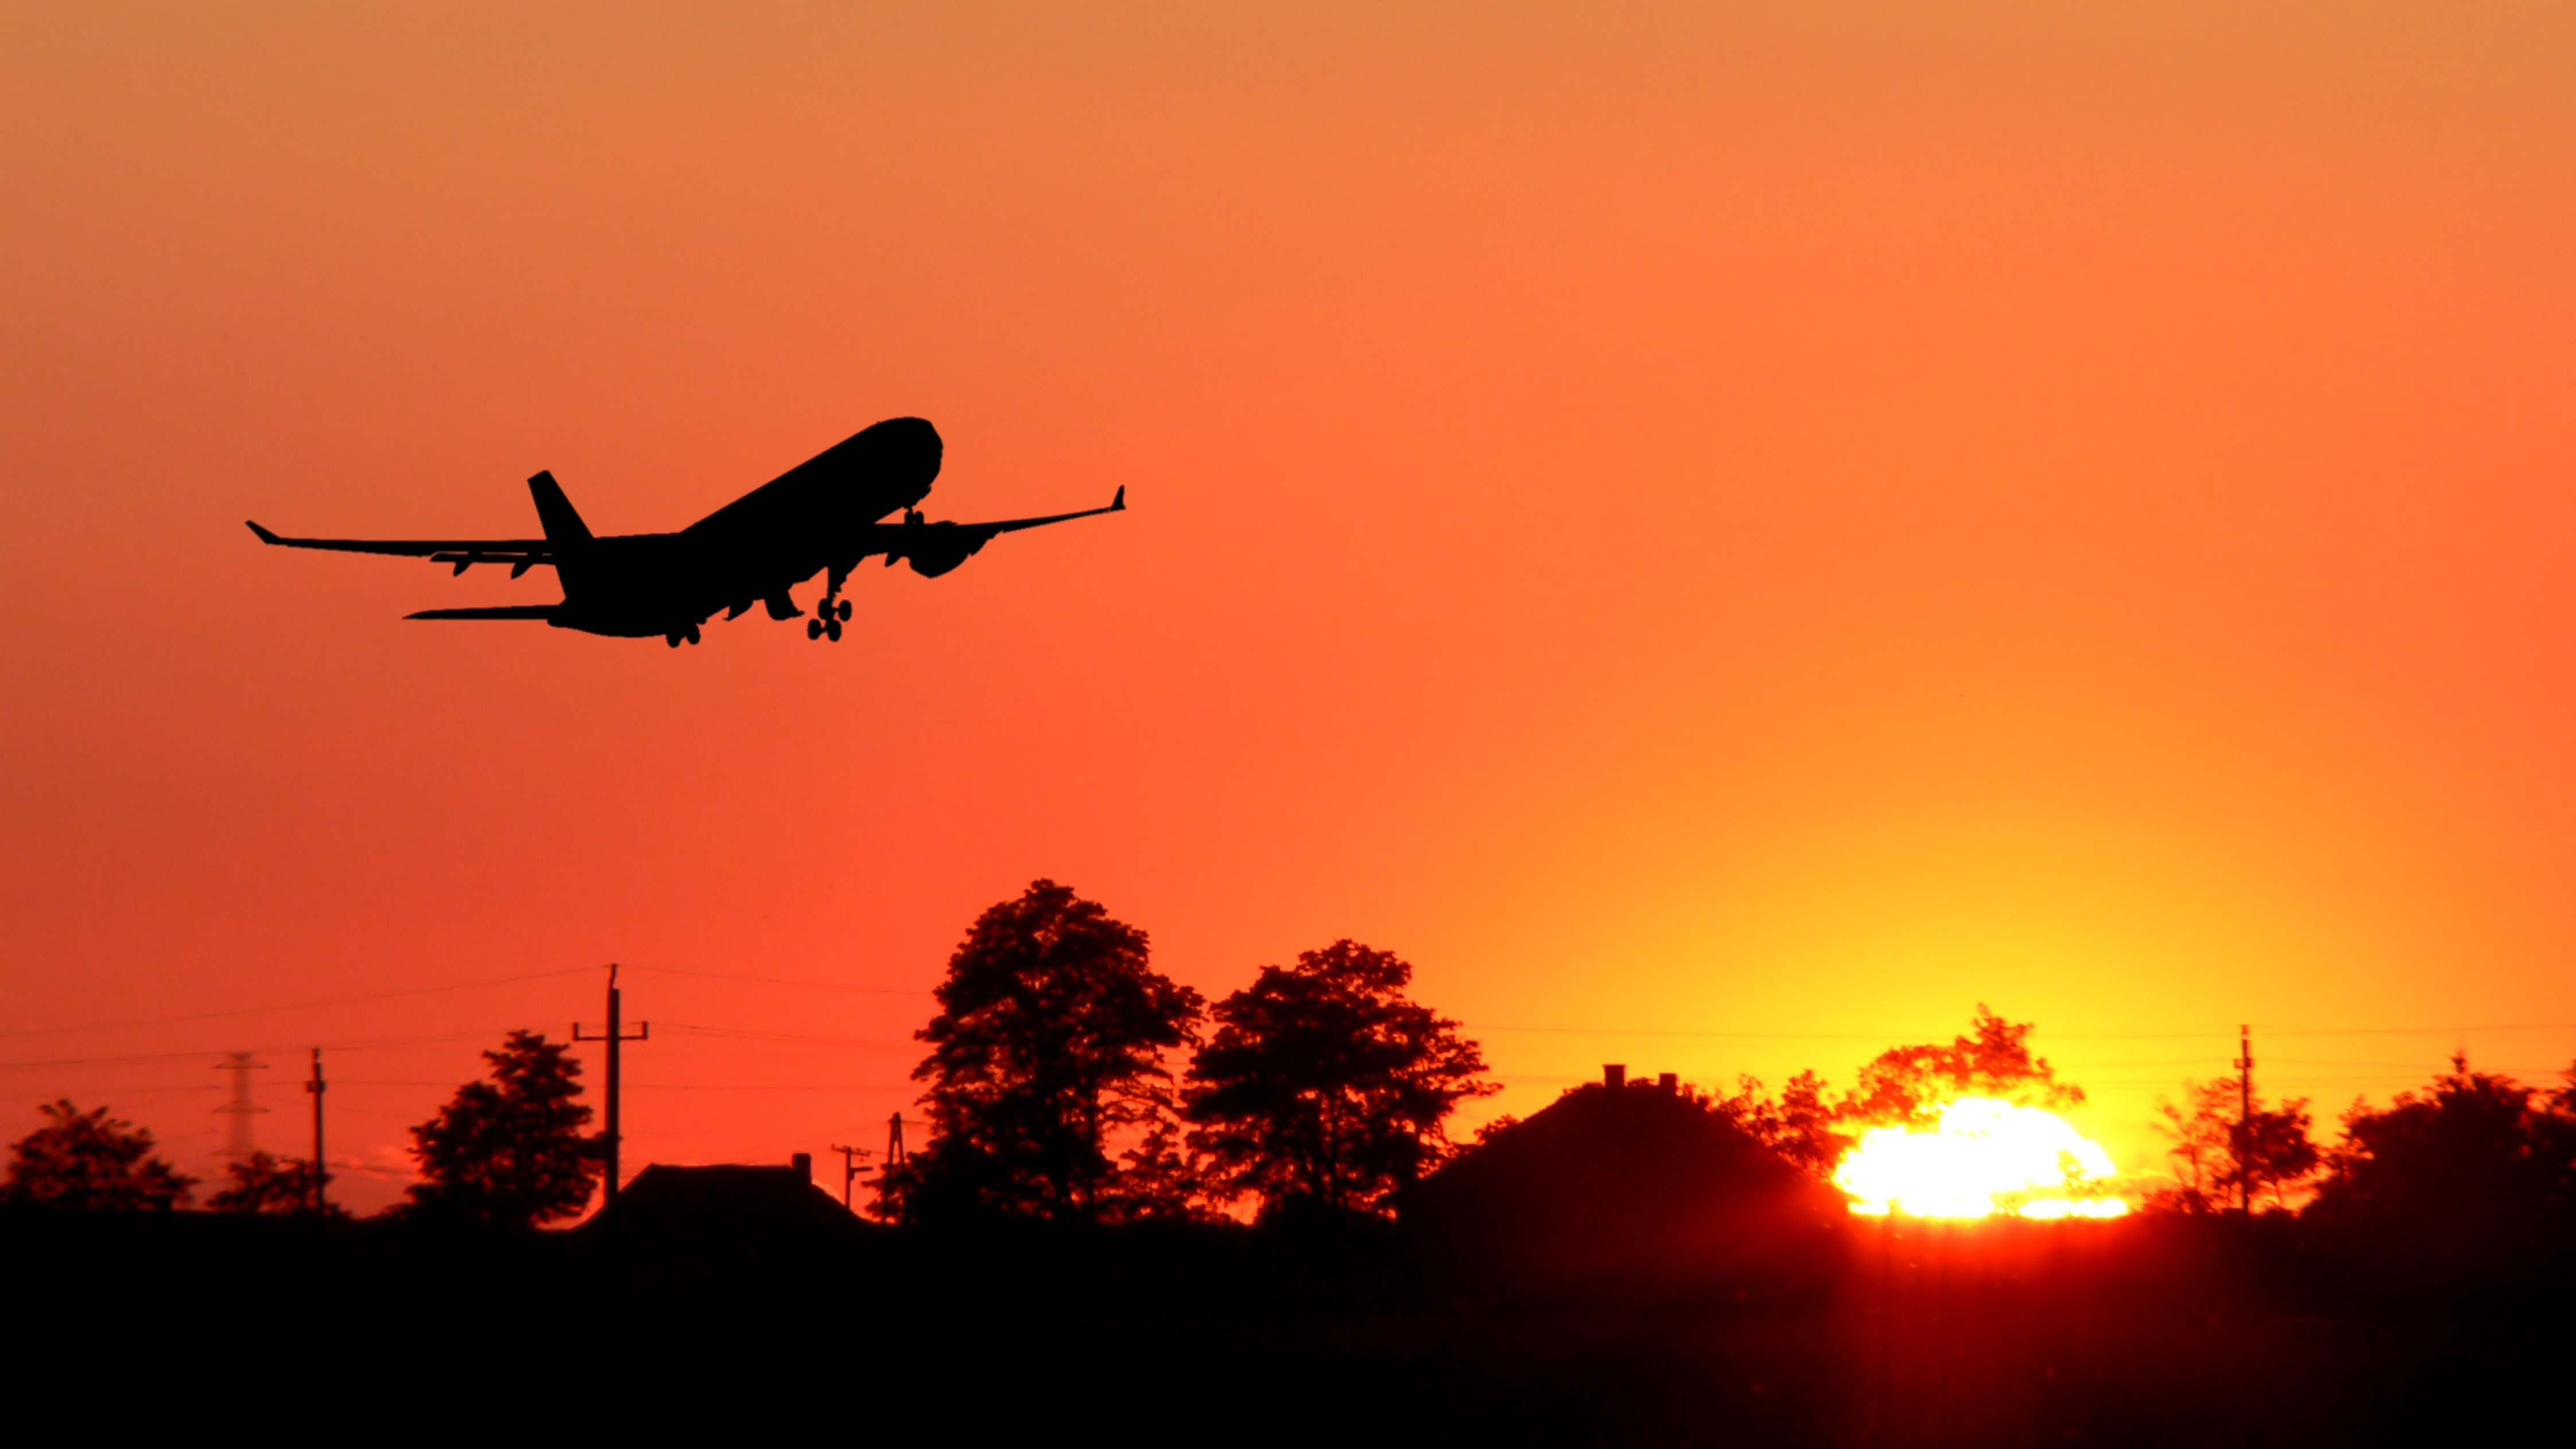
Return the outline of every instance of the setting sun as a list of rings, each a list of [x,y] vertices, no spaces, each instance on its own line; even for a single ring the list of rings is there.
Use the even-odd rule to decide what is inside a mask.
[[[1871,1128],[1841,1161],[1832,1180],[1853,1199],[1849,1210],[1860,1215],[1975,1218],[2004,1213],[2035,1219],[2117,1217],[2128,1211],[2126,1201],[2100,1192],[2116,1170],[2104,1150],[2048,1111],[1987,1098],[1965,1098],[1948,1103],[1933,1129]]]

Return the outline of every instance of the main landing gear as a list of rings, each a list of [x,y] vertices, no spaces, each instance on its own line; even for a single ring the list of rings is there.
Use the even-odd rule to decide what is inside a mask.
[[[845,622],[851,617],[853,610],[851,603],[845,599],[835,602],[828,600],[818,607],[818,616],[808,620],[807,631],[809,639],[827,637],[836,643],[843,635]]]
[[[694,645],[700,643],[701,635],[699,627],[694,623],[680,630],[665,634],[666,645],[672,648],[677,648],[683,643]]]
[[[845,622],[851,618],[853,611],[851,603],[838,597],[847,577],[848,569],[834,568],[827,572],[827,592],[817,605],[815,616],[808,621],[807,632],[809,639],[827,638],[836,643],[843,635]]]

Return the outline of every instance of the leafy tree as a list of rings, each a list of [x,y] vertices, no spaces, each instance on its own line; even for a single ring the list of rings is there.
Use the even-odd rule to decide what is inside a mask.
[[[2166,1153],[2174,1168],[2175,1186],[2150,1196],[2149,1205],[2159,1210],[2195,1213],[2220,1211],[2228,1204],[2224,1186],[2233,1171],[2230,1131],[2232,1124],[2224,1099],[2234,1092],[2224,1077],[2187,1084],[2184,1103],[2158,1098],[2154,1127],[2172,1141]]]
[[[315,1197],[314,1168],[308,1159],[280,1158],[260,1150],[227,1164],[227,1186],[209,1200],[209,1207],[218,1212],[288,1214],[311,1212]],[[337,1204],[326,1205],[330,1216],[347,1216]],[[327,1185],[332,1176],[325,1172],[322,1181]]]
[[[2576,1064],[2561,1075],[2564,1085],[2549,1094],[2533,1114],[2530,1124],[2535,1155],[2546,1167],[2550,1182],[2551,1211],[2561,1223],[2576,1226]]]
[[[2249,1200],[2270,1192],[2276,1209],[2287,1210],[2290,1193],[2306,1184],[2322,1166],[2323,1156],[2312,1137],[2313,1121],[2305,1098],[2285,1098],[2277,1108],[2265,1108],[2257,1097],[2252,1113],[2236,1124],[2231,1136],[2232,1170],[2222,1182],[2223,1188],[2243,1188],[2240,1197]]]
[[[934,1135],[929,1145],[881,1179],[880,1212],[911,1222],[992,1213],[1090,1221],[1132,1205],[1109,1149],[1118,1137],[1151,1132],[1169,1112],[1172,1080],[1163,1057],[1192,1043],[1203,1009],[1199,994],[1150,969],[1147,936],[1061,885],[1041,878],[1017,898],[986,909],[953,955],[937,996],[941,1010],[917,1035],[933,1049],[912,1075],[930,1084],[923,1099]]]
[[[1121,1169],[1103,1188],[1099,1216],[1110,1222],[1204,1222],[1219,1216],[1207,1205],[1208,1169],[1203,1155],[1192,1148],[1183,1137],[1178,1122],[1168,1110],[1158,1111],[1138,1142],[1120,1155]]]
[[[1459,1101],[1492,1093],[1478,1045],[1460,1036],[1457,1025],[1406,996],[1413,968],[1393,954],[1344,939],[1321,950],[1301,953],[1294,967],[1265,967],[1254,984],[1215,1006],[1216,1032],[1189,1069],[1182,1114],[1198,1127],[1191,1140],[1210,1156],[1221,1196],[1259,1195],[1266,1212],[1294,1199],[1333,1210],[1385,1211],[1392,1193],[1438,1164],[1449,1152],[1443,1123]]]
[[[1776,1099],[1767,1095],[1760,1080],[1749,1075],[1739,1077],[1739,1091],[1717,1107],[1775,1153],[1820,1177],[1829,1176],[1854,1139],[1851,1134],[1836,1129],[1840,1109],[1826,1101],[1827,1085],[1813,1070],[1806,1070],[1789,1079]]]
[[[66,1098],[39,1108],[46,1122],[11,1146],[9,1176],[0,1200],[49,1208],[111,1211],[168,1210],[187,1204],[195,1181],[152,1154],[156,1144],[150,1131],[108,1116],[106,1107],[82,1111]]]
[[[409,1210],[416,1215],[528,1227],[578,1214],[590,1197],[604,1154],[599,1140],[584,1133],[592,1109],[578,1101],[580,1066],[565,1043],[551,1042],[539,1033],[512,1031],[500,1048],[482,1053],[491,1070],[490,1080],[465,1083],[436,1117],[411,1129],[414,1156],[424,1180],[409,1189]]]
[[[2374,1112],[2358,1101],[2343,1119],[2343,1139],[2328,1157],[2328,1175],[2319,1190],[2315,1208],[2326,1220],[2396,1231],[2433,1252],[2505,1248],[2566,1219],[2576,1200],[2576,1119],[2567,1093],[2544,1097],[2502,1075],[2471,1071],[2462,1055],[2426,1089],[2401,1093],[2386,1110]]]
[[[1928,1125],[1948,1102],[1965,1097],[1987,1097],[2026,1106],[2055,1107],[2078,1105],[2085,1099],[2081,1088],[2057,1082],[2048,1060],[2032,1055],[2026,1043],[2032,1024],[2007,1022],[1981,1003],[1972,1022],[1974,1035],[1956,1037],[1952,1043],[1899,1047],[1883,1053],[1861,1069],[1858,1084],[1836,1111],[1842,1120],[1868,1125]]]
[[[2251,1114],[2245,1113],[2241,1082],[2224,1075],[2188,1085],[2183,1104],[2159,1098],[2157,1128],[2174,1142],[2167,1152],[2176,1167],[2177,1188],[2156,1200],[2158,1207],[2202,1213],[2233,1208],[2243,1195],[2258,1198],[2268,1194],[2276,1208],[2287,1209],[2290,1193],[2305,1184],[2319,1169],[2323,1158],[2311,1135],[2313,1124],[2306,1098],[2287,1098],[2277,1107],[2266,1107],[2257,1095]]]

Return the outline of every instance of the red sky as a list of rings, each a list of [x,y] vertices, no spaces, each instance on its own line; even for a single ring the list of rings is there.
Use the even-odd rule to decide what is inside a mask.
[[[1780,5],[1562,6],[935,7],[906,20],[827,5],[677,8],[13,5],[0,20],[0,450],[14,507],[0,538],[1,738],[0,1133],[57,1093],[120,1107],[202,1171],[219,1140],[214,1052],[263,1048],[264,1142],[299,1142],[301,1047],[332,1046],[334,1149],[393,1169],[403,1140],[505,1028],[597,1020],[598,962],[636,965],[629,1160],[760,1160],[883,1135],[946,954],[978,909],[1047,874],[1152,932],[1161,966],[1213,995],[1343,934],[1406,954],[1424,998],[1475,1026],[1517,1112],[1610,1060],[1702,1081],[1852,1066],[1890,1043],[1948,1036],[1991,1001],[2096,1093],[2078,1123],[2142,1167],[2154,1093],[2223,1069],[2246,1020],[2273,1082],[2325,1106],[2421,1081],[2451,1048],[2538,1075],[2576,1057],[2576,756],[2569,751],[2576,455],[2576,16],[2546,6]],[[750,617],[681,652],[524,626],[405,624],[411,608],[552,599],[551,579],[259,550],[241,525],[378,535],[528,533],[527,473],[551,468],[599,531],[675,528],[878,417],[929,416],[949,445],[933,516],[992,517],[1131,498],[1129,514],[1005,540],[947,579],[866,571],[841,646]],[[128,1024],[546,973],[568,974],[346,1005]],[[674,970],[834,983],[762,987]]]

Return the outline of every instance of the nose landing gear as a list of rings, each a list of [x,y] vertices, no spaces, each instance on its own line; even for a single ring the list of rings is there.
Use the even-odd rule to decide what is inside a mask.
[[[683,642],[694,646],[701,641],[701,630],[696,624],[691,624],[683,629],[666,633],[665,638],[666,646],[677,649]]]

